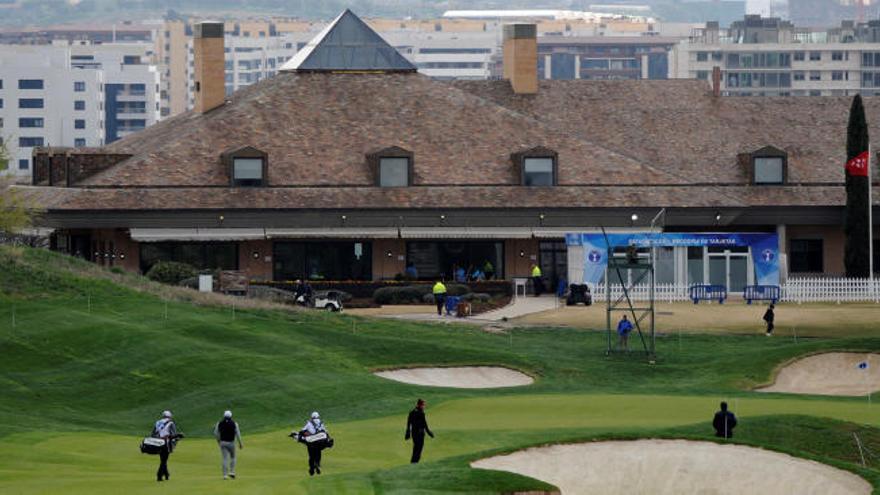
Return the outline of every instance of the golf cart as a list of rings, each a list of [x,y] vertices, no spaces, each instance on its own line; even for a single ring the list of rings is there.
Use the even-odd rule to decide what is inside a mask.
[[[343,305],[340,295],[337,291],[330,290],[326,291],[316,291],[311,298],[311,303],[307,302],[304,295],[299,296],[296,301],[297,304],[306,307],[310,307],[318,309],[324,309],[333,312],[338,312],[343,310]]]

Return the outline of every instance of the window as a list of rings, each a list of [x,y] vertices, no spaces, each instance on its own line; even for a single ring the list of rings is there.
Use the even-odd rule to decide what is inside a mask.
[[[524,159],[523,170],[523,185],[528,186],[551,186],[555,184],[554,175],[554,157],[528,157]]]
[[[0,89],[3,89],[3,81],[4,80],[0,79]]]
[[[78,81],[74,82],[74,91],[77,92],[84,92],[86,89],[86,85],[84,81]]]
[[[84,138],[75,138],[74,141],[74,146],[77,147],[85,147],[86,145],[86,139]]]
[[[844,60],[844,52],[840,51],[833,51],[832,54],[832,60],[835,61],[840,61]]]
[[[123,65],[139,65],[141,62],[141,57],[136,55],[125,55],[123,58]]]
[[[844,79],[844,72],[842,71],[832,71],[832,80],[835,81],[843,81]]]
[[[793,57],[794,61],[804,61],[805,59],[805,52],[800,51],[802,52],[794,52]]]
[[[368,242],[273,242],[273,257],[274,265],[273,280],[294,280],[298,279],[321,280],[372,280],[372,245]]]
[[[820,81],[821,79],[821,72],[817,71],[811,71],[809,75],[809,80],[812,81]]]
[[[44,137],[19,137],[19,148],[30,147],[38,147],[44,145]]]
[[[784,184],[784,157],[759,157],[754,157],[754,184]]]
[[[701,80],[708,80],[709,74],[709,72],[704,70],[700,70],[702,71],[696,71],[696,79]]]
[[[81,100],[77,100],[75,101],[74,102],[74,110],[79,111],[85,110],[85,101]]]
[[[19,162],[19,170],[28,170],[29,168],[29,160],[27,159],[20,159]]]
[[[166,242],[158,243],[140,243],[140,268],[144,274],[156,263],[160,261],[172,261],[185,263],[194,267],[198,270],[238,270],[238,247],[236,243],[209,242],[197,243]]]
[[[379,157],[379,187],[404,187],[410,185],[410,159],[407,157]]]
[[[263,184],[263,178],[264,158],[239,157],[233,159],[233,186],[243,186],[247,187],[260,186]]]
[[[44,118],[19,118],[19,128],[44,128]]]
[[[708,61],[709,56],[708,52],[697,52],[697,61],[699,62],[703,62]]]
[[[0,98],[0,109],[4,108],[3,107],[3,100],[4,99]]]
[[[23,98],[19,100],[19,108],[25,109],[26,108],[33,108],[31,109],[40,108],[44,108],[44,100],[41,98]]]
[[[448,281],[452,279],[453,269],[457,266],[466,270],[470,267],[477,267],[484,268],[487,262],[493,266],[495,278],[503,279],[505,275],[504,256],[504,242],[450,240],[448,241],[412,241],[406,243],[406,262],[414,266],[420,279],[434,279],[438,277],[446,276]],[[544,275],[550,275],[549,271]]]
[[[823,250],[823,241],[820,239],[791,239],[790,244],[789,260],[791,273],[821,273],[824,271],[823,262],[824,255]]]
[[[18,89],[23,90],[39,90],[44,89],[44,81],[41,79],[22,79],[18,81]]]
[[[75,119],[74,124],[75,129],[85,129],[86,127],[86,121],[83,119]]]
[[[815,51],[811,51],[809,55],[809,60],[812,61],[820,61],[821,59],[821,52]]]
[[[805,79],[805,73],[802,71],[794,71],[793,76],[793,80],[796,81],[804,81]]]

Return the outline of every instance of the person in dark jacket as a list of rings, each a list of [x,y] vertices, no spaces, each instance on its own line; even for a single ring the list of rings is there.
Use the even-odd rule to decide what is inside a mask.
[[[424,408],[426,404],[424,400],[418,398],[416,406],[408,415],[405,437],[405,440],[409,440],[412,436],[413,446],[411,459],[411,463],[419,463],[424,444],[425,434],[429,435],[433,439],[435,434],[429,429],[426,419]]]
[[[224,412],[224,418],[214,426],[214,434],[221,452],[223,480],[230,478],[234,480],[236,476],[235,472],[236,462],[236,441],[237,441],[239,449],[243,449],[239,426],[232,418],[232,412],[228,410]]]
[[[728,406],[726,402],[720,402],[720,410],[715,415],[713,421],[713,427],[715,430],[715,436],[722,438],[732,438],[733,434],[733,429],[737,426],[737,421],[735,416],[732,412],[728,411]]]
[[[763,317],[763,319],[766,323],[766,336],[771,337],[774,329],[774,319],[775,321],[774,305],[770,304],[768,308]]]

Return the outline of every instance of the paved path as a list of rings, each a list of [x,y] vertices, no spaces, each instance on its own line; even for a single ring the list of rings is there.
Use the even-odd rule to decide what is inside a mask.
[[[501,321],[505,319],[511,319],[534,313],[555,309],[559,306],[559,302],[555,295],[546,295],[539,297],[530,296],[526,297],[518,297],[513,299],[512,303],[504,307],[475,316],[482,320],[497,321]]]
[[[417,321],[430,321],[444,323],[467,323],[481,325],[508,320],[530,314],[554,309],[559,306],[556,297],[552,295],[545,295],[540,297],[522,297],[516,298],[507,306],[467,318],[457,318],[444,314],[438,317],[433,306],[425,306],[403,307],[398,313],[397,308],[387,307],[380,308],[385,311],[352,311],[353,314]]]

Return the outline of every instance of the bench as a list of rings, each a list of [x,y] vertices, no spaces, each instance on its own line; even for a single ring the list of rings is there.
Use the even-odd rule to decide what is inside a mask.
[[[781,293],[780,287],[776,285],[749,285],[744,288],[743,298],[746,300],[747,304],[751,304],[754,301],[769,301],[773,304],[775,304],[779,301]]]
[[[727,290],[724,285],[716,284],[705,284],[701,285],[692,285],[689,289],[689,298],[697,305],[701,300],[712,301],[718,301],[719,304],[723,304],[727,297]]]

